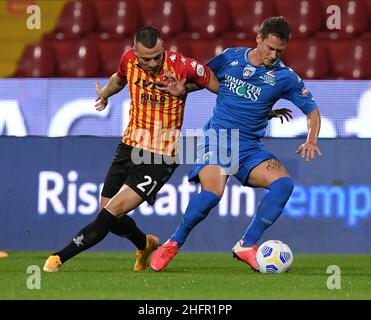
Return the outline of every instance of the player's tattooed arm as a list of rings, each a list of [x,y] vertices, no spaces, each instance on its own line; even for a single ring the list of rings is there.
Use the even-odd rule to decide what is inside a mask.
[[[219,90],[219,81],[211,69],[210,71],[210,80],[207,86],[205,87],[211,92],[217,94]],[[185,88],[185,93],[187,94],[191,92],[203,89],[204,87],[198,85],[194,83],[186,83]]]
[[[156,88],[161,91],[179,97],[194,91],[202,90],[204,87],[200,86],[195,83],[191,82],[186,83],[186,79],[178,80],[174,78],[171,78],[166,81],[156,81],[155,84]],[[219,87],[219,82],[214,73],[210,70],[210,79],[209,83],[206,87],[208,90],[216,94],[218,93]]]
[[[191,92],[196,91],[203,89],[204,88],[194,83],[187,83],[185,87],[185,91],[187,94]]]

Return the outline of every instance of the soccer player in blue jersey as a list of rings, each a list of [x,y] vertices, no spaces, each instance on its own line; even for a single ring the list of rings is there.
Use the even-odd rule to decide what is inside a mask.
[[[264,136],[270,113],[274,104],[281,98],[291,100],[307,117],[308,134],[305,142],[299,146],[296,152],[308,161],[316,154],[321,155],[317,142],[320,126],[320,114],[311,94],[297,74],[279,59],[287,45],[289,37],[289,25],[284,17],[272,17],[265,20],[262,24],[256,38],[257,45],[255,49],[249,48],[229,48],[211,60],[208,65],[217,77],[220,83],[215,107],[212,116],[204,127],[204,136],[198,143],[197,161],[189,175],[189,181],[201,182],[201,192],[191,199],[180,224],[171,238],[154,252],[150,265],[153,270],[160,271],[171,261],[185,241],[191,230],[199,223],[206,218],[208,214],[220,201],[229,175],[233,174],[244,186],[265,188],[269,191],[259,204],[253,219],[243,236],[232,249],[234,256],[248,264],[252,269],[257,269],[256,259],[257,243],[266,229],[274,223],[281,214],[294,188],[294,184],[286,169],[273,154],[266,150],[260,140]],[[184,82],[178,81],[161,88],[175,95],[186,93]],[[236,139],[236,128],[238,135]]]

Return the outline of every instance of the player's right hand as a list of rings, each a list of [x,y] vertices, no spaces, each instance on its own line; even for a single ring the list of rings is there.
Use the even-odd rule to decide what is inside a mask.
[[[96,82],[96,92],[98,96],[95,100],[97,102],[95,105],[95,107],[97,111],[101,111],[105,109],[108,104],[108,99],[102,97],[102,93],[103,89],[100,86],[98,82]]]
[[[316,153],[320,156],[322,156],[322,154],[316,142],[312,142],[306,141],[306,142],[300,145],[296,151],[297,155],[298,154],[307,161],[314,158],[315,153]]]

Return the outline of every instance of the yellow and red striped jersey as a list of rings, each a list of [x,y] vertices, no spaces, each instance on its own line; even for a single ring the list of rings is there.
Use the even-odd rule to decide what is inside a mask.
[[[128,145],[151,152],[171,156],[176,155],[177,149],[177,144],[183,120],[184,109],[186,97],[176,97],[158,90],[153,83],[156,81],[162,81],[173,78],[178,80],[187,78],[187,82],[192,82],[202,87],[206,87],[209,83],[210,79],[210,69],[206,66],[191,58],[184,57],[180,53],[173,51],[165,51],[165,55],[163,65],[161,71],[157,74],[152,75],[147,73],[140,68],[138,59],[135,54],[133,48],[123,54],[117,71],[117,75],[122,78],[126,78],[131,99],[129,115],[129,123],[123,135],[122,142]]]

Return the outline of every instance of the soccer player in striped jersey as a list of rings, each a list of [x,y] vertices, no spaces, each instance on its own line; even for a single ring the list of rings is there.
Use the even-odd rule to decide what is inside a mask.
[[[219,90],[213,114],[204,127],[205,136],[200,139],[198,146],[197,161],[189,175],[189,181],[201,182],[201,192],[192,198],[178,227],[168,241],[156,250],[152,256],[151,268],[157,271],[162,270],[178,252],[193,228],[208,216],[208,212],[220,202],[229,175],[233,175],[245,186],[266,188],[268,192],[258,206],[253,219],[242,237],[235,245],[232,250],[235,257],[246,263],[253,269],[257,269],[256,258],[257,244],[266,229],[279,218],[294,188],[294,184],[286,169],[272,153],[266,150],[260,139],[264,136],[270,113],[275,102],[282,98],[292,101],[307,117],[308,134],[305,142],[298,147],[297,152],[308,160],[314,157],[315,153],[321,155],[317,142],[320,126],[320,115],[316,104],[311,94],[305,87],[299,76],[279,59],[286,47],[289,37],[289,25],[284,17],[270,17],[263,22],[256,38],[257,48],[229,48],[214,58],[207,64],[220,81]],[[174,83],[164,84],[163,89],[176,95],[185,88]],[[238,137],[234,135],[237,129]]]
[[[136,33],[134,39],[134,47],[123,54],[117,72],[113,74],[106,86],[101,88],[97,82],[96,91],[98,95],[96,109],[102,112],[107,106],[109,97],[119,92],[128,84],[131,99],[129,115],[129,124],[117,149],[111,166],[107,174],[101,196],[100,211],[96,219],[81,230],[63,250],[56,252],[49,256],[44,265],[43,270],[47,272],[55,272],[64,263],[79,253],[93,246],[105,238],[109,232],[128,238],[137,248],[134,271],[144,270],[148,265],[148,257],[159,244],[159,240],[156,236],[144,234],[136,225],[134,220],[126,214],[145,201],[153,205],[157,193],[168,180],[178,165],[177,152],[177,143],[182,124],[186,95],[176,97],[166,92],[158,90],[155,83],[163,81],[168,82],[178,80],[183,84],[187,81],[216,93],[219,87],[218,81],[210,69],[194,59],[185,57],[180,53],[173,51],[165,51],[159,31],[152,27],[142,27]]]

